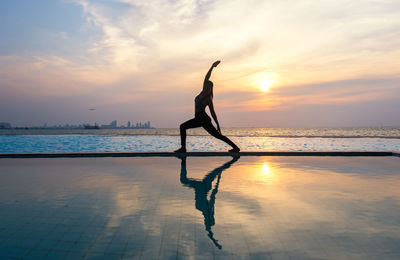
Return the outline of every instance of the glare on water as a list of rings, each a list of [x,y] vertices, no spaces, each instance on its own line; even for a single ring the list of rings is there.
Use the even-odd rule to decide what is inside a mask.
[[[226,257],[247,258],[250,254],[266,260],[271,257],[282,259],[378,259],[382,257],[398,259],[398,245],[400,241],[400,231],[398,206],[400,202],[399,158],[387,157],[210,157],[167,158],[142,158],[39,159],[1,160],[0,165],[0,204],[1,219],[0,228],[3,234],[13,234],[13,238],[7,241],[7,248],[3,250],[0,242],[0,258],[22,258],[48,252],[59,252],[58,248],[66,244],[71,249],[60,252],[64,255],[72,254],[77,258],[100,258],[111,254],[131,258],[140,256],[144,259],[191,258],[205,259]]]

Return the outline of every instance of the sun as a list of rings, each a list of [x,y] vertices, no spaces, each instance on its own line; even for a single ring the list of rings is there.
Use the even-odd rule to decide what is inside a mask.
[[[273,85],[273,81],[271,79],[265,78],[261,78],[263,79],[259,80],[258,84],[260,88],[263,92],[268,92],[269,88]]]

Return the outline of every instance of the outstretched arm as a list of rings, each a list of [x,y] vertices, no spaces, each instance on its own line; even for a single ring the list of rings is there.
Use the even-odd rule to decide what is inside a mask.
[[[214,67],[217,67],[220,62],[221,61],[217,61],[213,63],[211,67],[207,73],[205,77],[204,83],[208,81],[209,81],[212,71]]]
[[[216,123],[217,124],[217,128],[218,132],[222,133],[221,132],[220,126],[219,124],[216,113],[215,112],[213,105],[213,101],[211,100],[209,104],[209,109],[212,117]]]
[[[223,171],[229,168],[234,163],[239,160],[240,157],[239,156],[235,156],[228,162],[217,168],[216,168],[210,172],[203,178],[202,182],[211,184],[216,177],[216,176],[220,175]],[[219,176],[218,178],[220,178]]]

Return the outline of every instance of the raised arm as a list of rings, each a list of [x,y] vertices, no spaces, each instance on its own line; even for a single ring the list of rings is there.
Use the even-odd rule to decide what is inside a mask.
[[[208,80],[209,81],[212,71],[214,67],[217,67],[220,62],[221,61],[217,61],[213,63],[211,67],[207,73],[205,77],[204,82],[205,84]]]

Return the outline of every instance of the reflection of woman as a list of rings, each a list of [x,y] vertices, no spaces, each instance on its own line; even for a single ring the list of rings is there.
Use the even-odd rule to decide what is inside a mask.
[[[186,161],[186,157],[181,157],[181,171],[180,180],[183,185],[195,189],[195,205],[198,210],[202,212],[204,219],[205,228],[208,233],[209,238],[212,240],[216,247],[220,249],[223,248],[214,237],[211,228],[215,223],[214,212],[214,208],[216,196],[218,189],[222,171],[228,168],[235,162],[240,158],[237,156],[230,161],[208,173],[201,181],[190,178],[187,178]],[[212,191],[210,196],[210,200],[207,199],[207,195],[212,187],[212,183],[217,176],[218,178],[215,187]]]
[[[202,127],[209,133],[213,136],[225,142],[234,148],[228,151],[233,152],[238,152],[240,151],[239,147],[235,144],[228,138],[220,133],[221,131],[213,105],[213,83],[209,79],[211,75],[213,68],[217,66],[221,62],[219,61],[214,62],[206,75],[203,85],[203,88],[199,95],[196,96],[195,101],[195,117],[185,122],[180,125],[181,148],[174,152],[186,152],[186,130],[192,128]],[[217,130],[213,125],[210,118],[205,111],[205,108],[208,106],[212,117],[217,125]]]

